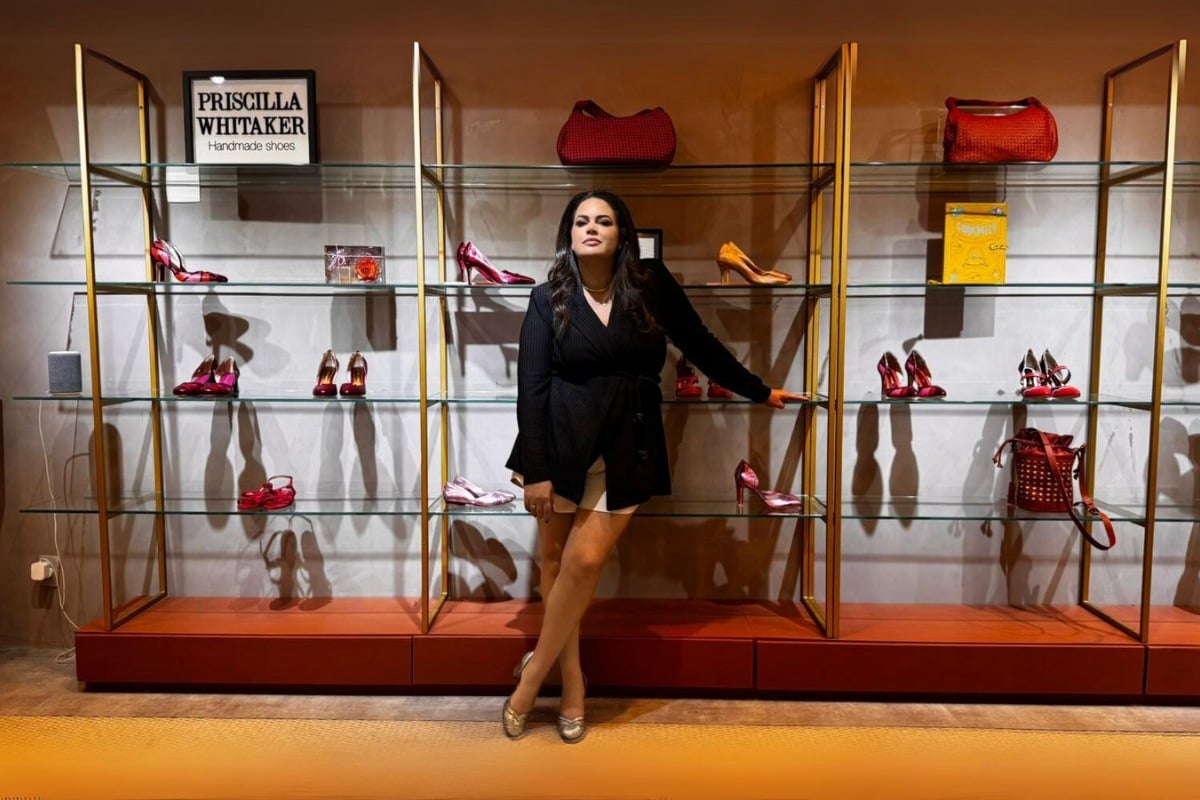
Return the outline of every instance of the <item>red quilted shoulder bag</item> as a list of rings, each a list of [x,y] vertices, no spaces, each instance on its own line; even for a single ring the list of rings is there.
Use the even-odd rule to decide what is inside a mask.
[[[557,142],[557,154],[562,164],[576,166],[619,165],[652,166],[668,166],[673,159],[676,148],[676,136],[674,126],[667,112],[660,107],[646,109],[627,117],[612,116],[592,100],[579,100],[559,132]]]
[[[966,100],[948,96],[945,102],[948,112],[944,133],[944,161],[949,162],[997,162],[1026,161],[1049,162],[1058,150],[1058,135],[1056,123],[1050,112],[1035,96],[1013,101]],[[1020,109],[1010,113],[988,113],[986,109],[1012,108]],[[978,112],[969,111],[961,106],[979,108]]]

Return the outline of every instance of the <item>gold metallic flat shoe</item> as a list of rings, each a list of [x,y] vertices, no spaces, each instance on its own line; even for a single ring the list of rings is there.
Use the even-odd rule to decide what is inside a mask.
[[[517,666],[514,668],[512,676],[514,681],[519,681],[522,673],[535,653],[532,651],[528,651],[523,656]]]
[[[586,735],[587,729],[584,717],[570,718],[559,716],[557,720],[557,730],[560,737],[565,743],[571,744],[581,742]]]
[[[526,733],[526,726],[530,714],[529,712],[523,713],[516,712],[511,706],[511,696],[505,702],[502,711],[502,727],[506,736],[511,739],[519,739]]]

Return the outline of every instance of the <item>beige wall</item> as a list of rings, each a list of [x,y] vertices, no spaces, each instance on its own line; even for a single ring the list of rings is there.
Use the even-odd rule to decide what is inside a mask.
[[[445,75],[449,89],[451,158],[469,163],[554,163],[554,135],[574,100],[589,96],[616,114],[661,104],[671,112],[680,136],[677,163],[802,161],[807,158],[810,76],[841,41],[858,41],[861,55],[855,98],[853,157],[857,160],[937,160],[942,101],[948,94],[1002,98],[1037,95],[1055,111],[1061,129],[1060,159],[1096,158],[1101,81],[1104,70],[1179,37],[1200,41],[1200,4],[1186,0],[1024,2],[1003,4],[869,1],[819,4],[784,0],[574,3],[556,2],[266,2],[235,4],[42,0],[37,3],[6,3],[0,21],[0,162],[71,161],[77,158],[71,43],[80,41],[148,74],[165,111],[155,129],[156,160],[183,160],[180,70],[213,68],[311,68],[317,71],[323,161],[410,161],[411,42],[419,39]],[[49,521],[17,514],[18,507],[45,497],[35,410],[8,399],[23,388],[42,390],[45,352],[64,347],[72,309],[49,291],[4,287],[0,296],[0,374],[3,380],[4,487],[0,500],[0,640],[57,644],[62,638],[56,614],[28,582],[28,562],[48,549]],[[63,185],[6,169],[0,175],[0,274],[5,280],[79,269],[77,230],[64,223]],[[55,471],[71,455],[86,452],[86,434],[60,425],[48,432]],[[1179,157],[1200,159],[1200,136],[1196,135],[1197,80],[1184,93],[1189,107],[1180,128]],[[69,601],[77,617],[92,618],[98,609],[94,584]],[[88,542],[89,523],[75,519],[80,541]],[[82,347],[82,325],[76,315],[74,345]],[[87,482],[85,468],[70,480]]]

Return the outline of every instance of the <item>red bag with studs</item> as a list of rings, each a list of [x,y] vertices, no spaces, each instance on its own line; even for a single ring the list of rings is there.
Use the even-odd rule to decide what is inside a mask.
[[[1044,432],[1034,428],[1025,428],[1001,444],[993,458],[996,467],[1002,467],[1002,453],[1011,444],[1013,465],[1008,492],[1008,503],[1027,511],[1067,513],[1078,530],[1092,545],[1101,550],[1109,550],[1116,542],[1115,532],[1109,517],[1098,509],[1084,485],[1084,459],[1086,444],[1071,448],[1072,436]],[[1102,522],[1107,540],[1102,542],[1088,531],[1083,516]],[[1082,499],[1075,501],[1071,482],[1073,466]]]

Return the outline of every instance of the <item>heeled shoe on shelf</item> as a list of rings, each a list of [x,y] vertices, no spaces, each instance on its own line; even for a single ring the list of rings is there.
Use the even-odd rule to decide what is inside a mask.
[[[482,285],[511,285],[536,284],[535,279],[505,270],[496,268],[481,251],[468,241],[464,241],[459,246],[457,252],[457,261],[460,271],[460,279],[469,284]],[[472,270],[477,271],[483,277],[479,280],[472,281]]]
[[[1039,363],[1043,374],[1054,398],[1067,399],[1072,399],[1080,397],[1080,391],[1077,387],[1069,385],[1071,378],[1071,372],[1067,366],[1058,363],[1048,349],[1043,354]]]
[[[149,251],[153,262],[159,269],[161,279],[165,280],[166,272],[170,271],[178,281],[190,283],[227,282],[228,278],[219,274],[201,270],[197,271],[189,271],[184,266],[184,259],[177,249],[167,241],[159,239],[153,242]]]
[[[339,365],[338,359],[332,350],[326,350],[319,365],[316,382],[312,391],[313,396],[337,396],[337,387],[335,380]]]
[[[758,476],[746,461],[742,459],[737,466],[734,475],[737,501],[739,508],[744,504],[744,493],[747,488],[762,501],[767,508],[773,510],[791,508],[802,504],[802,499],[798,496],[783,492],[761,489]]]
[[[720,272],[720,285],[726,285],[730,283],[729,274],[732,270],[742,276],[748,283],[758,285],[782,285],[790,282],[791,276],[786,273],[773,270],[765,270],[759,267],[743,252],[732,242],[726,242],[719,250],[716,261]]]
[[[339,391],[342,396],[360,397],[366,395],[366,379],[368,366],[365,358],[360,351],[356,350],[351,356],[348,362],[349,381],[341,384]]]
[[[237,502],[237,508],[242,511],[259,510],[278,510],[288,507],[294,502],[296,494],[292,476],[288,475],[276,475],[271,477],[259,487],[242,493]],[[274,485],[276,480],[286,480],[286,484],[279,486]]]
[[[699,380],[694,370],[684,356],[680,356],[676,364],[676,385],[675,398],[681,400],[690,400],[699,399],[702,395],[702,391],[699,385]]]
[[[476,491],[454,482],[448,482],[443,487],[442,494],[444,502],[449,504],[488,507],[503,505],[513,502],[515,495],[504,491],[485,492],[472,485]]]
[[[877,368],[881,379],[881,393],[883,397],[894,399],[910,398],[915,395],[916,391],[913,386],[905,383],[898,359],[890,350],[882,355],[877,364]]]
[[[1045,399],[1052,396],[1052,389],[1033,351],[1029,349],[1024,357],[1018,364],[1018,369],[1021,375],[1019,394],[1028,399]]]
[[[204,386],[214,380],[214,372],[215,356],[207,355],[195,370],[189,380],[181,383],[174,387],[173,394],[180,396],[194,396],[202,393]]]
[[[226,357],[213,372],[213,380],[202,385],[200,394],[237,397],[239,393],[239,381],[240,371],[233,357]]]
[[[909,386],[913,388],[916,397],[926,399],[946,396],[945,389],[932,383],[931,374],[923,357],[914,349],[906,359],[905,366]]]

